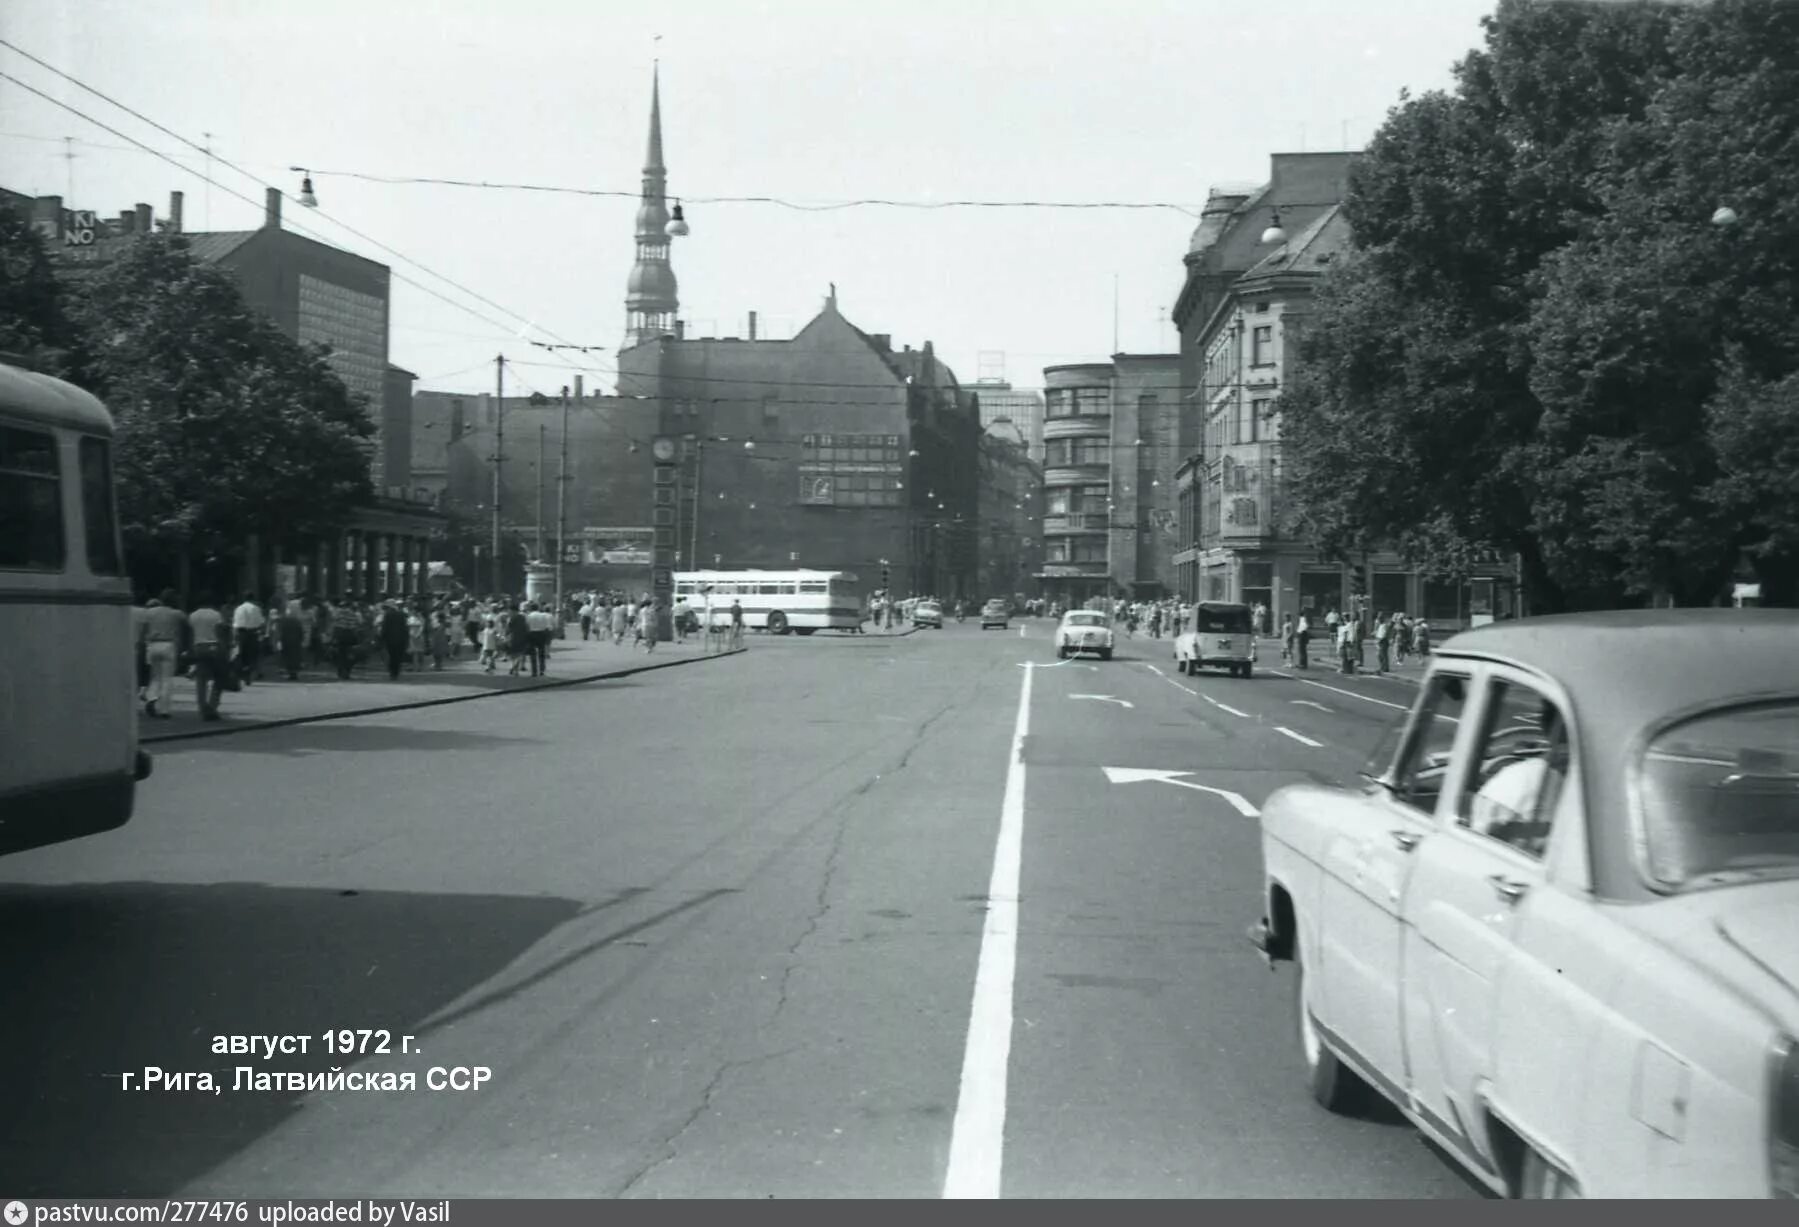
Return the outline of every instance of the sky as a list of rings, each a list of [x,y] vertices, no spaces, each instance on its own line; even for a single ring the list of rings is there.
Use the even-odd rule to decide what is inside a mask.
[[[1272,152],[1361,148],[1401,93],[1446,88],[1496,0],[1287,0],[1261,5],[1202,0],[905,0],[686,0],[673,4],[608,0],[167,0],[9,0],[0,11],[0,37],[108,97],[108,102],[0,45],[0,71],[84,113],[84,119],[0,77],[0,185],[112,216],[142,200],[165,217],[171,189],[185,192],[186,230],[251,229],[261,224],[265,184],[284,189],[283,224],[393,267],[390,360],[420,375],[420,389],[491,390],[495,354],[509,357],[509,387],[555,392],[582,372],[588,389],[612,389],[647,132],[652,64],[660,61],[665,164],[693,232],[671,249],[688,336],[742,336],[753,310],[762,336],[789,337],[818,312],[832,283],[851,323],[916,347],[928,340],[964,381],[1002,375],[1019,387],[1041,386],[1044,366],[1176,348],[1171,319],[1189,237],[1211,184],[1265,182]],[[880,207],[796,208],[875,198],[925,205],[953,200],[1107,202],[1174,207],[1085,209]],[[320,209],[299,208],[296,165],[310,168]],[[453,179],[524,187],[480,188],[382,180]],[[531,341],[602,347],[585,355],[548,352]],[[774,197],[786,204],[710,202],[712,197]]]

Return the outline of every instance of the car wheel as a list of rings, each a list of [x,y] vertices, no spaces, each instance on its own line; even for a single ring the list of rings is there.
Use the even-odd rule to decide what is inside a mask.
[[[1108,648],[1098,650],[1101,660],[1107,661],[1112,660],[1113,650]]]
[[[1249,679],[1253,677],[1253,664],[1245,664],[1243,667],[1243,671],[1242,675],[1245,679]]]
[[[1371,1089],[1361,1077],[1342,1063],[1324,1044],[1313,1019],[1305,989],[1306,979],[1300,952],[1300,940],[1296,932],[1293,942],[1294,992],[1295,1014],[1302,1056],[1306,1065],[1310,1091],[1315,1101],[1327,1110],[1341,1115],[1354,1115],[1364,1111],[1369,1104]]]
[[[1521,1199],[1581,1199],[1583,1195],[1572,1177],[1548,1160],[1532,1147],[1526,1145],[1518,1194]]]

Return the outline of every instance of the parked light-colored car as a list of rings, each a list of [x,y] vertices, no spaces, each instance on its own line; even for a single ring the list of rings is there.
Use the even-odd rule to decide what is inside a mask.
[[[1057,656],[1063,658],[1086,652],[1096,653],[1103,661],[1111,659],[1115,645],[1115,634],[1109,617],[1103,613],[1089,610],[1072,610],[1063,615],[1057,630]]]
[[[1011,611],[1011,602],[998,598],[986,601],[981,612],[981,629],[986,629],[990,626],[996,626],[1002,629],[1008,628]]]
[[[1362,792],[1299,784],[1275,792],[1262,809],[1267,911],[1251,938],[1272,959],[1293,960],[1297,1031],[1315,1099],[1347,1112],[1382,1094],[1493,1191],[1519,1196],[1654,1197],[1799,1197],[1799,650],[1799,613],[1775,610],[1659,610],[1506,621],[1456,636],[1440,646],[1411,708],[1372,763]]]

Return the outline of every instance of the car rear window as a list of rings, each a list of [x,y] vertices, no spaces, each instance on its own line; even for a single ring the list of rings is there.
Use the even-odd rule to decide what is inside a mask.
[[[1079,613],[1068,615],[1067,621],[1072,625],[1093,626],[1104,626],[1106,622],[1105,616],[1097,613]]]
[[[1635,767],[1646,866],[1654,880],[1669,886],[1699,885],[1741,878],[1799,873],[1799,704],[1784,702],[1734,707],[1707,713],[1669,728],[1649,742]]]
[[[1226,609],[1208,609],[1202,606],[1195,612],[1195,630],[1202,633],[1231,634],[1249,634],[1252,628],[1251,612],[1248,608]]]

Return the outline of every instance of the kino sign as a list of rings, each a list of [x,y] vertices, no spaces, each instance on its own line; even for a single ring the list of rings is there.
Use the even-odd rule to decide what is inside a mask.
[[[96,242],[98,231],[98,221],[96,213],[92,211],[78,211],[70,210],[67,215],[67,224],[64,231],[64,246],[77,247],[92,246]]]

